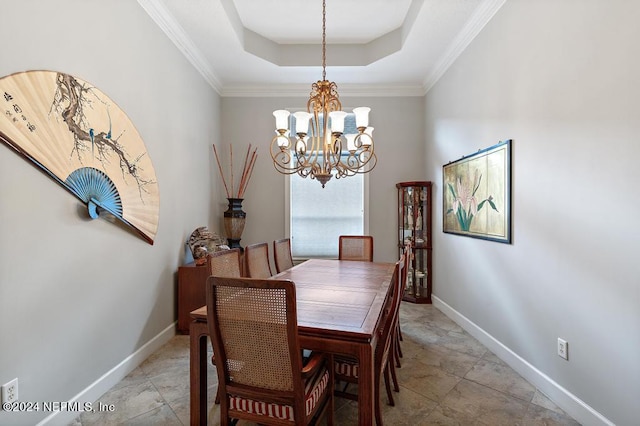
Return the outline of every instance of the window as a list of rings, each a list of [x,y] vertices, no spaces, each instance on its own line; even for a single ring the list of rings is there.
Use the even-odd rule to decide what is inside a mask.
[[[288,175],[286,182],[287,203],[285,207],[287,214],[287,234],[291,239],[292,254],[294,258],[338,258],[338,239],[340,235],[363,235],[368,233],[368,217],[367,213],[368,195],[368,174],[358,174],[346,178],[336,179],[335,175],[323,188],[317,180],[309,178],[302,178],[297,175]],[[345,121],[345,133],[350,123],[355,131],[354,114],[349,114]]]

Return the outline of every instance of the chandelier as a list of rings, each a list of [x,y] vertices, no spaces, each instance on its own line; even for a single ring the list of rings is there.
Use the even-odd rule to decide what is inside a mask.
[[[345,117],[349,114],[343,111],[335,82],[326,81],[326,2],[323,0],[322,20],[322,80],[312,84],[312,89],[307,105],[307,111],[300,111],[293,114],[295,121],[295,137],[290,137],[289,122],[290,111],[278,110],[273,112],[276,122],[276,134],[271,143],[271,154],[275,169],[282,174],[297,174],[304,178],[318,179],[323,188],[333,175],[338,179],[371,171],[377,163],[372,135],[373,127],[368,127],[368,115],[371,108],[365,107],[354,108],[355,124],[358,133],[344,134]]]

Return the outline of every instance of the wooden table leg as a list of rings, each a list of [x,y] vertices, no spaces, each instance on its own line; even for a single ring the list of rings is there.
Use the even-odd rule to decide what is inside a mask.
[[[359,365],[358,394],[359,425],[372,425],[374,422],[374,411],[375,407],[374,394],[374,355],[372,346],[364,344],[360,346],[359,355]]]
[[[206,322],[198,321],[193,321],[190,325],[190,410],[190,422],[191,426],[206,426],[207,420],[207,350],[208,328]]]

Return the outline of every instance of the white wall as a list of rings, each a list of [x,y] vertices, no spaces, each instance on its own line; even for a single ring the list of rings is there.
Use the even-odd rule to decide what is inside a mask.
[[[607,423],[601,416],[618,425],[635,425],[640,417],[640,283],[638,208],[640,133],[640,57],[638,53],[640,2],[620,0],[509,0],[426,97],[426,176],[436,182],[435,229],[442,229],[442,165],[508,138],[513,138],[513,245],[508,245],[434,232],[434,295],[533,367],[543,381],[549,378],[547,388],[576,419],[587,424]],[[569,341],[569,362],[555,355],[558,336]]]
[[[347,111],[354,107],[365,105],[371,107],[370,122],[374,129],[375,147],[379,164],[369,173],[370,195],[370,233],[374,238],[374,260],[379,261],[396,261],[398,256],[397,241],[397,191],[394,184],[401,181],[424,180],[427,171],[422,160],[424,149],[422,142],[424,108],[423,97],[343,97],[340,102]],[[246,225],[241,244],[245,245],[282,238],[285,233],[285,192],[284,176],[275,170],[269,152],[269,145],[274,134],[275,122],[272,112],[277,109],[290,108],[305,109],[308,98],[226,98],[222,99],[223,146],[227,152],[229,143],[234,144],[234,156],[245,153],[249,142],[258,147],[258,160],[243,203],[247,216]],[[226,200],[222,197],[217,199],[220,218],[227,205]],[[340,185],[339,181],[333,179],[326,185]],[[245,125],[246,116],[251,120],[251,127]]]
[[[101,1],[97,0],[44,2],[32,0],[2,2],[0,76],[33,69],[64,71],[94,84],[123,109],[139,131],[155,167],[160,193],[159,229],[153,246],[121,227],[100,219],[91,222],[78,200],[4,144],[0,146],[0,385],[18,376],[20,401],[68,401],[164,331],[172,335],[176,307],[176,270],[184,257],[183,242],[197,226],[210,224],[217,178],[212,172],[211,143],[219,140],[220,99],[137,3],[129,0]],[[12,414],[0,411],[0,424],[35,424],[51,413]]]

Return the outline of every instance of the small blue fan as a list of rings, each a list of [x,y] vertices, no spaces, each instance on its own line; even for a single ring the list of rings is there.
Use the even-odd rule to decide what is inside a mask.
[[[90,167],[83,167],[73,171],[66,179],[64,183],[75,195],[87,204],[89,214],[92,219],[99,217],[98,207],[107,211],[118,218],[122,218],[123,212],[121,199],[117,189],[109,177],[103,172],[97,169]]]

